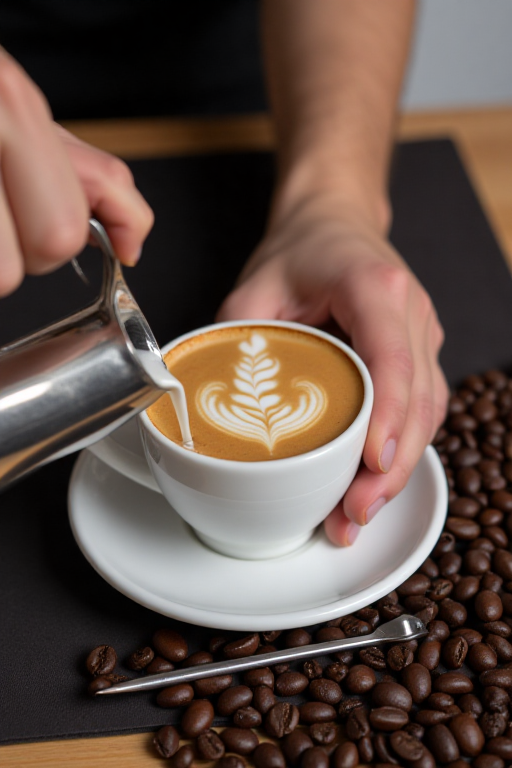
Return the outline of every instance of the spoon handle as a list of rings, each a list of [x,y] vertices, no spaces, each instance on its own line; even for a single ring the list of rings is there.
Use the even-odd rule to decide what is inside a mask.
[[[218,675],[239,673],[250,669],[324,655],[343,650],[360,648],[375,645],[379,643],[406,641],[421,637],[427,634],[427,629],[421,621],[414,616],[404,615],[380,626],[373,633],[353,638],[345,638],[270,652],[252,656],[203,664],[193,667],[180,669],[123,682],[98,691],[94,695],[100,695],[147,690],[169,686],[181,682],[188,682]]]

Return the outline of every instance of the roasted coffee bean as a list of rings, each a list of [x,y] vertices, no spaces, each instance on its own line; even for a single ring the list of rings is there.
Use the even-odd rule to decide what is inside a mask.
[[[305,630],[305,629],[299,628],[288,631],[284,636],[284,646],[287,648],[291,648],[311,644],[312,640],[310,633]]]
[[[438,564],[433,563],[438,566],[438,575],[444,578],[446,578],[454,575],[460,571],[462,564],[462,559],[461,555],[455,552],[451,552],[442,556],[439,560]],[[431,576],[432,580],[437,576]]]
[[[178,633],[170,629],[160,629],[155,632],[152,639],[152,646],[158,655],[172,662],[181,662],[188,656],[188,646],[186,640]]]
[[[424,705],[428,708],[435,709],[441,711],[445,711],[449,708],[454,705],[454,700],[452,696],[448,694],[440,692],[435,692],[430,695],[425,701]]]
[[[154,658],[154,650],[148,646],[136,649],[128,658],[126,663],[129,669],[136,671],[139,671],[146,668]]]
[[[94,676],[102,676],[112,672],[114,670],[117,660],[117,654],[113,647],[109,645],[100,645],[90,652],[86,660],[87,671]]]
[[[267,686],[259,685],[254,688],[253,695],[252,706],[262,714],[266,714],[276,703],[276,699],[272,689]]]
[[[181,707],[190,703],[194,697],[194,689],[191,684],[182,683],[161,689],[158,693],[156,699],[158,706],[165,708]]]
[[[475,575],[480,575],[490,570],[491,564],[491,557],[489,553],[481,549],[470,549],[463,555],[463,568],[468,574]]]
[[[453,582],[448,579],[443,578],[439,578],[432,581],[431,588],[427,591],[426,596],[433,601],[437,602],[450,595],[453,589]]]
[[[459,637],[464,637],[469,647],[482,641],[482,634],[476,630],[468,627],[459,627],[453,631],[452,636]]]
[[[509,539],[505,531],[501,527],[488,525],[482,528],[482,535],[492,541],[495,546],[499,548],[503,548],[508,547]],[[503,479],[499,478],[492,484],[496,486]]]
[[[220,675],[208,678],[204,678],[194,681],[193,686],[197,697],[202,698],[219,694],[228,688],[232,685],[232,675]]]
[[[392,752],[389,743],[389,735],[383,732],[377,732],[373,734],[372,741],[375,754],[375,759],[381,763],[385,763],[389,765],[397,765],[398,761]]]
[[[384,652],[379,648],[375,646],[362,649],[359,653],[359,661],[375,670],[381,670],[386,668],[386,660]]]
[[[499,661],[504,663],[512,661],[512,644],[506,639],[498,635],[489,634],[485,636],[486,642],[495,652]]]
[[[469,713],[462,713],[451,718],[448,724],[449,729],[455,738],[461,754],[468,757],[475,757],[482,751],[485,741],[484,735],[480,727],[474,718]]]
[[[452,637],[447,640],[443,646],[442,653],[443,661],[447,669],[459,669],[463,664],[468,651],[468,644],[464,637],[461,636],[457,637]]]
[[[419,663],[412,663],[402,671],[401,678],[402,684],[410,693],[414,703],[418,704],[425,700],[431,693],[431,677],[428,669]]]
[[[340,627],[332,626],[324,626],[317,630],[315,634],[315,642],[327,642],[342,639],[346,637],[345,633],[344,633]]]
[[[388,651],[386,657],[387,664],[393,671],[398,672],[402,670],[412,663],[414,656],[413,652],[404,644],[392,646]]]
[[[275,681],[275,691],[278,696],[285,697],[295,696],[303,692],[309,686],[309,681],[307,677],[300,672],[288,671],[278,676]]]
[[[368,735],[363,737],[359,740],[357,744],[360,760],[365,764],[372,764],[374,757],[374,751],[371,737]]]
[[[482,713],[479,719],[479,724],[484,736],[488,739],[504,735],[507,725],[507,721],[504,715],[499,712],[491,712],[487,711]]]
[[[494,592],[498,592],[501,588],[503,583],[503,578],[492,572],[488,572],[481,577],[480,586],[480,590],[489,590]]]
[[[426,575],[420,572],[416,572],[399,586],[396,590],[399,596],[403,597],[415,595],[424,595],[430,587],[431,581]]]
[[[437,676],[433,683],[434,690],[456,695],[471,692],[473,689],[473,684],[470,678],[462,672],[447,672]]]
[[[306,677],[310,680],[317,679],[322,677],[323,671],[322,667],[317,661],[313,659],[305,662],[303,666],[303,672]]]
[[[311,701],[303,704],[299,706],[300,720],[303,724],[310,725],[314,723],[324,722],[328,722],[336,720],[336,711],[332,705],[323,702]]]
[[[209,652],[214,656],[220,653],[227,641],[226,637],[222,635],[214,636],[209,640]]]
[[[332,722],[327,722],[323,723],[314,723],[309,728],[309,733],[314,742],[317,744],[325,746],[331,744],[336,739],[337,733],[337,726]]]
[[[262,722],[262,716],[260,712],[253,707],[247,706],[248,707],[243,707],[235,711],[233,715],[233,725],[242,728],[255,728],[260,726]]]
[[[359,764],[359,754],[356,745],[351,742],[344,742],[337,747],[332,756],[332,768],[356,768]]]
[[[443,763],[451,762],[457,760],[460,756],[459,748],[454,736],[446,725],[442,724],[437,724],[428,730],[425,737],[426,744],[438,762]]]
[[[401,605],[389,603],[379,609],[381,620],[386,622],[391,620],[403,614],[405,610]]]
[[[344,680],[348,673],[349,668],[347,664],[344,664],[340,662],[335,662],[328,665],[324,670],[324,674],[325,678],[332,680],[339,683]]]
[[[481,694],[481,701],[484,708],[489,711],[496,712],[507,713],[510,702],[510,698],[508,692],[504,689],[498,686],[491,686],[493,685],[484,687],[484,688]]]
[[[477,516],[481,508],[479,503],[474,498],[468,497],[460,496],[449,504],[449,514],[458,517],[473,519]],[[439,562],[439,567],[441,568],[440,560]]]
[[[182,745],[170,760],[169,763],[170,768],[190,768],[193,764],[195,757],[194,750],[190,744]]]
[[[494,492],[491,496],[491,506],[500,510],[506,513],[512,512],[512,493],[503,490],[499,490]]]
[[[199,758],[206,760],[217,760],[225,754],[225,747],[223,742],[219,735],[214,730],[208,730],[196,737],[195,744]]]
[[[273,643],[279,638],[282,633],[282,630],[272,630],[274,631],[262,632],[261,635],[262,637],[266,644],[267,643]]]
[[[348,717],[345,724],[345,731],[346,735],[350,740],[355,741],[369,734],[370,730],[370,726],[367,713],[365,709],[360,707],[353,710]]]
[[[286,768],[286,762],[283,754],[277,745],[273,744],[268,740],[257,746],[252,755],[252,761],[255,768]]]
[[[107,675],[101,675],[92,679],[87,688],[89,694],[93,696],[100,691],[111,687],[113,683],[112,682]]]
[[[255,653],[260,643],[259,635],[256,633],[238,639],[228,643],[223,648],[223,654],[225,659],[234,659],[249,656]]]
[[[505,768],[505,764],[501,757],[493,755],[482,753],[472,761],[472,768]]]
[[[422,743],[415,737],[403,730],[398,730],[391,734],[389,738],[391,747],[397,756],[409,762],[419,760],[422,756],[425,749]]]
[[[216,708],[217,713],[222,716],[228,716],[233,714],[239,708],[247,706],[252,702],[253,696],[253,692],[251,688],[245,685],[240,685],[228,688],[221,693],[217,699]]]
[[[480,684],[485,687],[488,686],[496,686],[502,688],[512,688],[512,669],[491,669],[480,674],[479,679]]]
[[[354,616],[346,616],[341,619],[340,627],[346,637],[354,637],[368,634],[373,630],[369,623]]]
[[[309,694],[314,700],[332,705],[338,704],[342,697],[342,691],[338,683],[332,680],[322,678],[313,680],[309,683]]]
[[[214,710],[210,701],[206,699],[199,699],[191,702],[187,707],[180,721],[180,725],[183,735],[187,738],[194,738],[211,727],[214,716]]]
[[[366,607],[357,611],[355,615],[359,619],[369,624],[373,631],[380,623],[380,619],[378,611],[374,608],[370,607]]]
[[[276,676],[284,673],[288,671],[290,667],[291,666],[287,663],[279,663],[281,664],[277,664],[273,665],[271,669]]]
[[[485,748],[486,752],[498,756],[507,761],[512,760],[512,739],[509,738],[503,737],[496,737],[491,739],[486,743]]]
[[[507,580],[512,580],[512,553],[503,549],[497,549],[493,554],[492,559],[494,571],[504,579]]]
[[[498,661],[496,653],[492,647],[485,643],[478,643],[470,647],[466,658],[466,662],[473,671],[479,673],[489,669],[494,669],[497,665]]]
[[[401,729],[407,724],[409,718],[407,712],[396,707],[385,706],[371,709],[368,718],[373,729],[389,732]]]
[[[371,694],[372,704],[376,707],[388,706],[402,709],[408,713],[412,707],[412,698],[411,694],[407,688],[395,682],[378,682],[372,690]]]
[[[207,651],[197,651],[186,658],[183,662],[181,666],[183,668],[188,668],[201,665],[202,664],[207,664],[213,662],[213,655]]]
[[[448,712],[436,709],[432,709],[422,708],[417,711],[415,716],[416,722],[422,725],[423,727],[428,728],[438,724],[447,722],[451,716]]]
[[[243,757],[237,755],[231,754],[233,755],[225,755],[218,760],[215,764],[215,768],[246,768],[246,763]]]
[[[476,465],[482,458],[482,454],[477,450],[463,447],[455,452],[451,458],[451,463],[453,467],[457,469]],[[464,421],[467,426],[462,427],[464,430],[467,429],[471,431],[476,427],[476,421],[472,417],[467,414],[460,414],[457,418],[459,422]]]
[[[500,619],[503,613],[503,605],[500,597],[495,592],[488,590],[483,590],[476,595],[474,603],[475,611],[479,619],[486,622]]]
[[[338,707],[338,715],[341,720],[346,719],[351,712],[358,707],[363,707],[364,703],[361,699],[357,698],[346,698],[341,701]]]
[[[460,602],[466,602],[476,595],[480,586],[480,577],[474,575],[462,576],[455,585],[452,594],[453,599]]]
[[[448,626],[445,622],[436,619],[430,623],[428,628],[429,632],[425,639],[428,640],[436,640],[442,642],[447,639],[450,635],[450,630]]]
[[[175,665],[171,662],[159,656],[155,656],[146,668],[146,672],[151,675],[171,671],[175,668]]]
[[[435,669],[439,665],[441,653],[441,644],[439,641],[431,640],[424,640],[418,648],[417,657],[418,662],[431,671]]]
[[[319,746],[314,746],[304,751],[301,760],[301,768],[329,768],[329,757],[323,748]]]
[[[178,751],[180,739],[177,729],[171,725],[166,725],[159,729],[153,739],[153,744],[158,755],[166,760],[170,758]]]
[[[286,702],[278,702],[270,709],[266,715],[264,725],[265,730],[269,736],[276,738],[280,738],[292,732],[298,724],[299,720],[299,710],[296,706]],[[315,723],[315,720],[310,721]]]
[[[305,750],[314,746],[312,739],[305,730],[297,729],[285,736],[280,744],[283,753],[288,764],[292,766],[298,766],[302,755]]]
[[[476,718],[480,716],[483,711],[483,707],[481,701],[474,694],[468,693],[469,694],[464,694],[458,697],[458,704],[461,709],[461,711],[470,713]]]
[[[450,598],[445,598],[438,603],[439,609],[438,617],[447,623],[450,628],[453,629],[464,625],[467,617],[467,611],[463,604]]]
[[[259,740],[257,735],[253,730],[245,728],[227,727],[220,732],[220,737],[227,751],[242,755],[247,755],[253,752],[259,744]]]
[[[512,628],[509,624],[502,620],[495,621],[484,623],[484,628],[486,632],[500,636],[505,638],[509,638],[512,634]]]
[[[344,686],[349,693],[359,694],[367,692],[372,689],[376,682],[376,678],[374,670],[363,664],[358,664],[349,669],[349,671],[344,681]]]
[[[270,742],[262,742],[256,748],[252,756],[252,761],[255,767],[256,768],[286,768],[286,762],[283,753],[278,746]]]

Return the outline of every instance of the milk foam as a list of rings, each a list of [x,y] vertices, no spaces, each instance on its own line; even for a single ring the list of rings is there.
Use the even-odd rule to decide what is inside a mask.
[[[294,408],[279,394],[279,372],[281,368],[279,360],[268,356],[266,339],[262,334],[254,332],[249,339],[238,344],[242,355],[235,369],[236,376],[233,380],[232,390],[223,382],[209,382],[199,389],[196,398],[196,407],[205,420],[222,431],[247,439],[262,442],[271,453],[278,441],[284,438],[298,435],[308,429],[321,418],[327,407],[327,395],[322,387],[310,381],[296,380],[290,383],[300,392],[298,405]]]

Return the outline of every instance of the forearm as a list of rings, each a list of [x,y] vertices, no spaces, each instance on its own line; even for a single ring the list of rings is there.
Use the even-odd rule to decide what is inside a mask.
[[[278,144],[279,176],[273,214],[282,215],[305,196],[327,193],[350,206],[380,231],[385,231],[389,221],[386,190],[389,159],[393,136],[396,107],[407,57],[414,12],[414,0],[264,0],[262,16],[263,45],[269,93],[276,126]]]

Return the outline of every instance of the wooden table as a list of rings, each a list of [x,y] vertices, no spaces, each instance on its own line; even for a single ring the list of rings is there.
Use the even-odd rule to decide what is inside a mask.
[[[485,110],[411,114],[402,115],[398,125],[398,137],[403,140],[439,137],[450,137],[456,142],[470,176],[512,270],[512,107]],[[67,127],[82,139],[110,152],[129,158],[136,158],[248,150],[268,151],[274,147],[274,136],[270,119],[265,114],[243,117],[188,120],[168,119],[122,120],[68,123]],[[169,763],[155,758],[151,745],[152,734],[133,734],[123,736],[11,745],[0,748],[0,765],[5,768],[88,768],[92,766],[134,768],[149,768]]]

